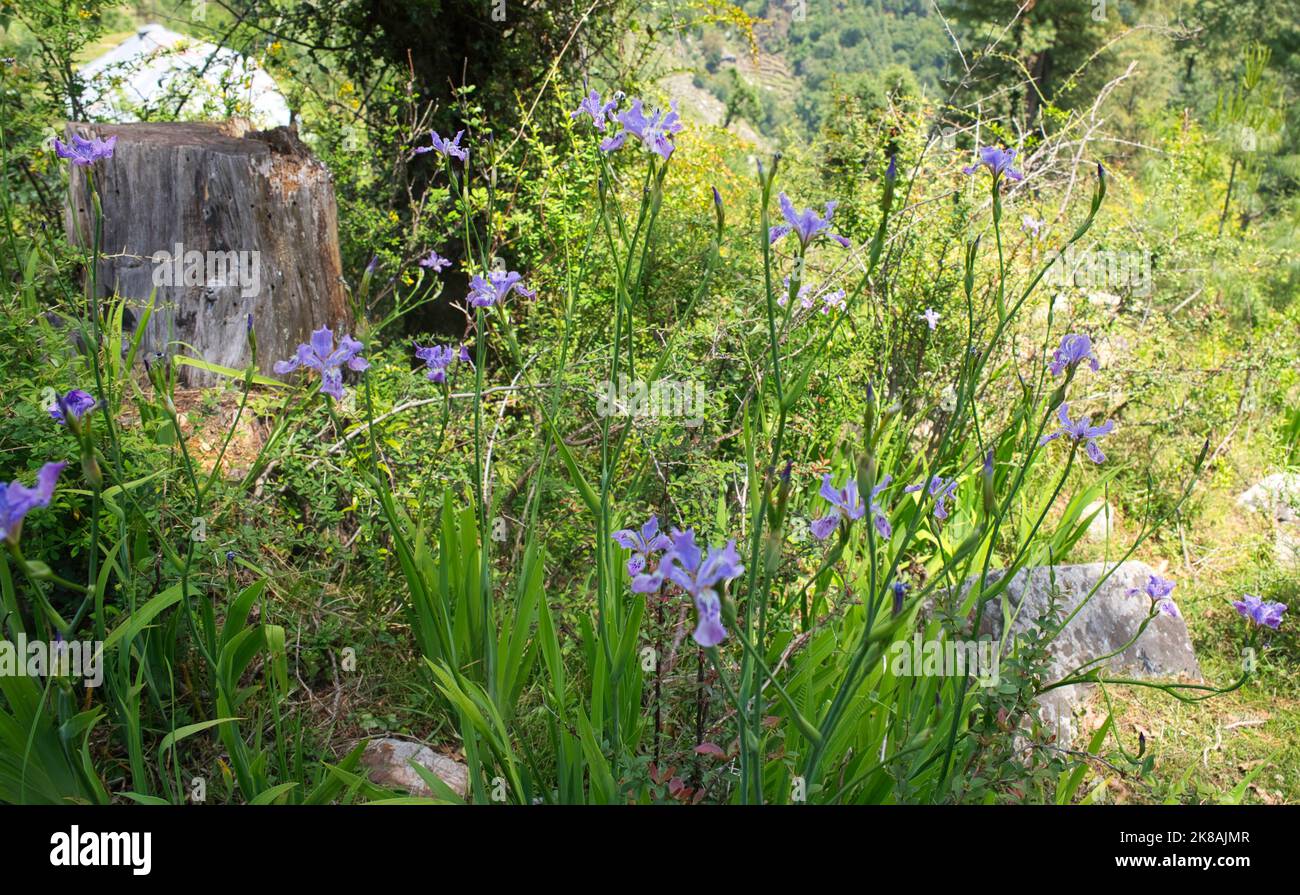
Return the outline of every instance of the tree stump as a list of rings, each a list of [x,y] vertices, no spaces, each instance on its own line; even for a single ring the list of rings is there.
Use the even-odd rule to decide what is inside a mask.
[[[330,175],[288,127],[258,133],[239,120],[217,123],[68,124],[67,131],[83,136],[118,137],[113,158],[94,167],[104,215],[98,281],[100,296],[122,295],[137,321],[155,289],[154,309],[142,338],[142,351],[198,357],[209,363],[242,371],[250,361],[245,332],[247,314],[254,315],[260,372],[270,374],[274,361],[289,358],[314,329],[329,325],[336,333],[350,330],[352,322],[343,284],[337,233],[337,211]],[[83,169],[74,168],[65,225],[70,239],[83,246],[89,241],[91,211]],[[192,387],[221,382],[221,374],[178,364],[181,382]]]

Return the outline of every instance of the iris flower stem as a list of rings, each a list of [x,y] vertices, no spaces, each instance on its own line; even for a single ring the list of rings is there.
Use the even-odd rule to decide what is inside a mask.
[[[484,312],[482,307],[476,309],[477,357],[475,374],[474,427],[475,461],[474,472],[480,536],[480,574],[479,583],[485,681],[488,692],[495,702],[496,695],[495,674],[495,660],[491,625],[492,601],[490,575],[487,483],[484,479],[482,462],[483,450],[482,396],[486,348],[484,334]]]
[[[475,315],[476,354],[473,429],[474,439],[474,465],[472,470],[480,545],[478,584],[482,630],[482,653],[485,687],[491,699],[496,703],[495,642],[492,636],[492,593],[490,567],[490,541],[488,525],[487,486],[483,466],[483,437],[482,400],[486,351],[485,313],[483,307],[477,307]],[[445,161],[449,182],[460,197],[462,206],[463,237],[466,256],[472,257],[477,247],[480,265],[486,272],[491,269],[488,253],[491,236],[491,193],[487,205],[486,234],[483,240],[476,240],[475,228],[471,226],[470,165],[466,159],[463,177],[457,178],[450,155],[445,155]]]
[[[681,315],[680,319],[688,320],[692,318],[693,312],[700,299],[707,294],[720,253],[722,230],[719,228],[705,264],[704,273]],[[664,431],[660,429],[655,432],[645,456],[625,492],[625,500],[636,500],[645,486],[654,452]],[[647,376],[647,380],[651,382],[657,381],[667,365],[670,358],[674,356],[675,343],[681,334],[682,327],[678,327],[668,337],[653,367]],[[626,438],[629,430],[625,427],[620,443]]]
[[[967,335],[968,346],[967,361],[962,368],[968,372],[958,389],[957,407],[944,428],[936,454],[940,458],[946,457],[947,447],[954,434],[964,422],[969,406],[973,407],[976,387],[985,364],[993,355],[1009,324],[1046,274],[1051,264],[1044,264],[1032,279],[1015,304],[1006,314],[1000,314],[998,323],[986,347],[974,356],[974,320],[971,289],[973,282],[972,268],[977,243],[967,253],[966,295],[968,303],[968,316],[972,326]],[[837,726],[850,694],[858,684],[856,677],[869,645],[865,635],[820,727],[825,738]],[[884,580],[891,581],[896,574],[898,566],[918,528],[921,513],[918,509],[905,528]],[[1104,179],[1100,179],[1088,216],[1067,242],[1065,248],[1080,240],[1091,227],[1106,193]],[[863,281],[850,299],[851,308],[872,270],[882,245],[887,213],[882,220],[873,244],[873,260]],[[815,746],[805,764],[805,777],[812,782],[815,778],[824,748]],[[924,507],[929,495],[923,491],[919,507]],[[927,470],[924,482],[934,473]],[[887,185],[886,200],[890,194]]]
[[[940,793],[946,781],[956,743],[959,725],[964,713],[960,711],[969,690],[969,677],[964,677],[956,683],[957,691],[952,717],[944,749],[944,756],[935,790]],[[1044,502],[1043,509],[1025,539],[1026,544],[1032,543],[1046,516],[1063,489],[1072,469],[1074,457],[1073,451],[1049,499]],[[993,594],[984,593],[991,564],[992,549],[986,553],[979,583],[980,591],[973,628],[977,633],[980,629],[985,609],[992,601]],[[1017,562],[1013,561],[1006,571],[1004,581],[1008,583],[1016,570]],[[992,538],[995,542],[1002,518],[1000,514],[994,521],[992,529]],[[1030,466],[1028,459],[1022,467],[1022,472]],[[1013,488],[1012,495],[1018,490]]]
[[[6,541],[9,551],[17,565],[22,571],[30,586],[37,606],[45,616],[48,621],[62,634],[68,632],[68,624],[52,606],[35,576],[31,572],[18,544],[12,541]],[[49,577],[52,581],[69,585],[72,582],[66,582],[51,573]],[[38,615],[37,620],[43,629],[45,624]],[[71,585],[79,589],[79,585]]]
[[[969,399],[972,415],[975,407],[975,393],[983,361],[992,354],[993,348],[1003,330],[1010,323],[1005,306],[1005,286],[1006,274],[1001,231],[1000,175],[995,171],[991,179],[993,211],[993,223],[998,259],[998,276],[997,297],[998,325],[987,352],[981,353],[981,359],[976,363],[969,382]],[[963,677],[959,684],[938,781],[935,792],[941,792],[946,782],[962,714],[961,709],[969,687],[969,680]],[[985,556],[980,579],[981,596],[974,623],[974,630],[978,632],[988,600],[983,593],[994,551],[991,546]],[[1043,513],[1034,528],[1035,532],[1067,479],[1073,463],[1073,452],[1051,498],[1044,506]],[[1016,493],[1031,464],[1033,449],[1031,446],[1030,457],[1020,468],[1016,485],[1011,490],[1012,496]],[[992,523],[992,543],[996,543],[997,534],[1002,519],[1000,514]],[[1039,435],[1046,422],[1045,418],[1039,427]],[[1032,541],[1032,533],[1025,543]],[[1016,305],[1017,310],[1024,299]]]
[[[191,635],[208,666],[209,673],[215,686],[221,686],[216,659],[217,649],[215,623],[210,599],[205,599],[202,630],[196,620],[190,600],[189,581],[194,557],[195,543],[192,533],[187,539],[186,553],[181,569],[181,603],[184,608]],[[175,431],[183,466],[194,493],[192,516],[198,518],[204,517],[204,490],[199,484],[193,460],[189,453],[174,404],[170,396],[165,394],[161,398],[162,405]],[[158,388],[169,387],[161,374],[158,379]],[[246,793],[251,798],[255,793]]]
[[[1088,683],[1125,685],[1160,690],[1185,703],[1194,703],[1229,693],[1241,688],[1252,675],[1247,671],[1232,685],[1225,687],[1218,687],[1205,684],[1164,682],[1129,678],[1108,678],[1098,669],[1087,674],[1065,678],[1043,688],[1040,693],[1066,686]],[[1198,691],[1201,695],[1191,697],[1183,695],[1183,691]]]
[[[92,493],[90,523],[90,536],[86,598],[71,622],[70,633],[75,631],[92,601],[95,607],[95,617],[96,639],[103,641],[105,632],[103,617],[104,595],[98,584],[99,540],[100,535],[98,518],[101,504],[102,482],[92,483]]]
[[[821,575],[828,570],[832,569],[842,556],[846,545],[845,541],[839,540],[825,557],[816,570],[808,579],[798,593],[801,610],[801,628],[805,633],[810,629],[811,619],[810,613],[814,607],[810,607],[807,600],[807,593]],[[778,608],[786,609],[786,603]]]
[[[113,414],[113,401],[106,390],[99,355],[100,342],[98,300],[98,261],[101,253],[102,233],[102,207],[92,167],[86,170],[86,184],[91,197],[93,219],[92,224],[92,256],[89,268],[89,303],[94,347],[89,354],[100,402],[100,409],[111,450],[112,466],[119,479],[124,479],[121,451]],[[94,488],[90,566],[88,581],[90,587],[98,589],[98,540],[100,535],[98,523],[98,511],[102,487],[91,484]],[[96,598],[96,635],[101,641],[107,632],[103,613],[104,595],[100,592]],[[129,549],[125,532],[125,520],[119,520],[119,548],[123,568],[130,568]],[[134,613],[134,589],[129,589],[130,610]]]
[[[614,472],[621,449],[629,435],[630,426],[625,426],[612,453],[609,439],[610,415],[605,415],[601,425],[601,457],[600,502],[596,538],[597,562],[597,626],[601,633],[600,639],[611,685],[611,717],[615,753],[622,752],[621,701],[622,669],[615,666],[612,642],[617,636],[617,617],[611,604],[614,576],[609,566],[608,540],[612,529],[610,499]],[[610,361],[610,383],[617,383],[625,320],[628,328],[627,337],[630,345],[632,339],[629,285],[631,266],[635,253],[635,246],[646,220],[649,207],[649,184],[653,176],[654,166],[652,161],[647,167],[636,227],[631,240],[626,243],[626,256],[620,264],[617,245],[609,226],[609,205],[604,191],[600,192],[601,215],[610,251],[619,272],[616,281],[614,337]],[[629,347],[629,363],[633,352]],[[610,167],[605,163],[607,175]]]
[[[99,535],[98,516],[101,500],[102,484],[93,484],[92,489],[92,502],[90,518],[91,533],[88,562],[88,584],[85,588],[78,587],[85,597],[69,623],[67,635],[71,639],[91,605],[95,605],[96,631],[96,639],[103,641],[103,594],[98,585],[98,567]]]
[[[598,528],[598,624],[603,630],[601,641],[607,664],[612,692],[612,711],[610,716],[613,724],[615,749],[621,753],[623,738],[621,721],[623,668],[615,665],[612,644],[622,635],[618,628],[620,617],[611,604],[612,586],[617,577],[610,568],[608,543],[613,526],[610,499],[615,473],[632,430],[631,424],[623,426],[611,452],[609,442],[610,417],[606,416],[602,425],[602,466]],[[635,227],[630,241],[626,241],[626,256],[618,268],[616,296],[615,338],[611,356],[611,383],[617,382],[622,341],[626,338],[628,374],[635,377],[635,334],[633,308],[635,298],[641,294],[651,240],[660,207],[656,198],[668,171],[668,161],[656,167],[652,158],[648,163]],[[618,249],[608,224],[609,218],[605,197],[602,193],[602,219],[612,258],[618,263]],[[641,246],[635,277],[631,274],[638,241]]]
[[[852,692],[857,686],[856,679],[870,645],[870,628],[864,628],[864,633],[846,674],[818,728],[820,737],[813,745],[804,766],[804,778],[811,783],[815,781],[821,758]],[[871,244],[866,269],[852,293],[846,300],[844,311],[836,317],[821,343],[823,349],[834,336],[842,322],[847,319],[865,290],[877,268],[883,251],[893,199],[893,181],[887,178],[881,201],[881,217]],[[890,580],[918,523],[914,515],[903,540],[903,545],[896,553],[886,580]],[[802,388],[811,372],[813,360],[808,360],[799,379],[799,387]],[[763,210],[766,215],[766,201]]]
[[[819,743],[822,738],[817,729],[802,715],[793,699],[776,677],[757,648],[743,632],[737,631],[737,637],[747,655],[751,658],[758,671],[773,687],[781,698],[800,732],[812,743]]]
[[[999,276],[997,290],[997,307],[1000,323],[1005,322],[1007,314],[1005,304],[1005,266],[1001,227],[1002,208],[1000,194],[1000,174],[994,173],[992,179],[993,188],[992,211],[996,246],[998,258]]]
[[[213,485],[219,472],[226,452],[248,403],[251,387],[256,371],[256,352],[254,351],[249,366],[246,370],[243,379],[240,403],[235,416],[226,434],[211,471],[201,490],[201,495],[206,495]]]
[[[1003,300],[1005,273],[1000,227],[1001,213],[998,178],[995,174],[992,182],[995,232],[997,240],[999,271],[999,322],[988,350],[981,354],[972,382],[978,381],[978,375],[1011,319],[1006,315]],[[946,781],[956,741],[957,730],[962,714],[960,709],[969,688],[969,679],[963,678],[959,684],[953,719],[946,742],[943,761],[936,790],[941,790]],[[1066,469],[1021,549],[1008,569],[1014,570],[1025,556],[1050,507],[1062,489],[1072,467],[1078,443],[1068,457]],[[993,523],[992,537],[994,541],[1012,499],[1022,485],[1031,462],[1027,460],[1020,467],[1017,478]],[[1105,181],[1102,177],[1088,217],[1067,243],[1067,248],[1080,238],[1091,226],[1105,193]],[[1011,313],[1013,318],[1047,270],[1044,265],[1017,302]],[[980,587],[983,592],[991,567],[992,549],[985,556],[980,578]],[[1030,459],[1038,447],[1037,442],[1051,413],[1050,406],[1029,449]],[[979,629],[988,600],[982,596],[976,610],[975,629]],[[1090,598],[1090,593],[1060,626],[1066,625]],[[1141,538],[1131,546],[1130,555],[1145,538]],[[1073,374],[1072,370],[1067,376],[1067,385]],[[969,400],[974,399],[973,390]]]
[[[958,392],[958,406],[944,430],[937,453],[941,457],[945,456],[946,448],[953,434],[964,421],[968,405],[973,406],[976,386],[984,367],[992,356],[1011,322],[1050,268],[1050,263],[1043,265],[1025,288],[1012,308],[1004,314],[1000,314],[998,323],[985,348],[980,351],[968,368],[970,374]],[[1095,219],[1106,192],[1104,176],[1099,181],[1088,216],[1066,243],[1065,248],[1075,243],[1087,233]],[[899,549],[894,555],[889,574],[885,576],[885,581],[893,578],[898,564],[916,530],[919,513],[906,528]],[[972,277],[969,269],[974,260],[974,249],[968,252],[967,264],[968,268],[966,294],[970,305]],[[974,353],[973,328],[968,334],[968,358]],[[1003,288],[1004,276],[999,276],[999,288]],[[972,325],[975,320],[968,306]],[[841,691],[852,682],[846,680]],[[810,761],[809,766],[815,769],[815,763]],[[837,710],[832,704],[832,714]]]
[[[98,264],[101,253],[103,226],[103,212],[93,167],[84,168],[85,181],[91,208],[90,236],[91,256],[86,279],[85,306],[89,312],[89,333],[84,320],[77,321],[83,338],[89,347],[88,355],[109,445],[108,460],[109,469],[119,484],[125,484],[121,447],[114,422],[114,415],[117,404],[116,389],[109,390],[99,356],[102,342],[98,296]],[[109,677],[109,703],[114,706],[124,721],[123,728],[135,785],[143,791],[148,787],[139,733],[138,697],[121,697],[131,686],[130,678]],[[99,489],[95,489],[92,524],[90,588],[94,591],[96,637],[101,640],[105,637],[105,621],[103,617],[104,594],[98,589]],[[126,534],[126,522],[124,517],[118,521],[120,569],[132,568],[129,540]],[[126,587],[126,610],[130,615],[136,611],[136,591],[134,587]],[[150,521],[165,555],[175,556],[157,525]],[[129,502],[134,503],[130,490],[124,487],[122,493]],[[188,593],[183,586],[182,596],[188,610]],[[148,515],[139,511],[139,518],[149,520]]]
[[[870,645],[870,628],[866,627],[849,669],[819,727],[820,739],[814,743],[804,767],[804,778],[813,782],[826,746],[851,693],[857,686],[856,679]],[[852,293],[847,297],[844,312],[838,315],[821,341],[822,348],[829,344],[842,322],[848,318],[869,283],[879,263],[883,251],[893,198],[893,182],[887,176],[881,202],[881,218],[871,244],[866,269]],[[896,551],[889,573],[884,580],[891,580],[908,541],[915,531],[917,522],[914,516],[903,539],[903,547]],[[797,391],[801,392],[811,372],[813,360],[808,360],[799,378]],[[766,201],[762,211],[766,215]],[[944,435],[945,442],[951,428]]]
[[[763,761],[761,741],[763,709],[762,690],[757,681],[757,669],[764,666],[761,650],[748,640],[758,634],[760,647],[766,635],[767,596],[770,584],[762,554],[764,523],[774,484],[773,474],[765,474],[763,478],[763,487],[751,511],[749,562],[743,630],[738,634],[747,648],[741,668],[741,703],[736,706],[737,716],[741,720],[741,802],[762,804],[763,798]],[[764,265],[765,301],[773,382],[777,404],[776,428],[766,469],[775,471],[783,449],[788,411],[782,375],[775,295],[773,290],[769,208],[777,166],[775,162],[771,171],[764,177],[760,174],[761,198],[759,235]],[[808,245],[801,243],[795,266],[796,271],[802,271]],[[792,276],[786,304],[791,307],[796,287],[796,278]],[[801,726],[813,730],[790,702],[789,707]]]

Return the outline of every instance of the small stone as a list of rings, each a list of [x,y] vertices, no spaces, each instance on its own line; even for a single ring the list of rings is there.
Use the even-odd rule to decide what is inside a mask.
[[[1285,566],[1300,565],[1300,524],[1294,522],[1284,523],[1279,523],[1275,534],[1274,547],[1275,560],[1278,565]]]
[[[367,769],[369,779],[378,786],[402,790],[414,797],[432,798],[437,796],[410,765],[411,760],[442,780],[463,799],[468,791],[468,767],[421,744],[391,737],[370,740],[365,749],[361,761]]]
[[[1086,531],[1087,538],[1092,541],[1103,542],[1114,538],[1114,516],[1112,508],[1105,501],[1093,501],[1084,508],[1081,515],[1082,518],[1092,517]]]

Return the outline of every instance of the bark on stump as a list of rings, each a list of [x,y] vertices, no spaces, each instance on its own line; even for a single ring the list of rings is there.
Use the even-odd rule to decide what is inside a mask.
[[[94,166],[104,217],[97,285],[102,298],[115,293],[125,298],[137,321],[155,288],[155,306],[142,340],[142,351],[196,356],[210,363],[243,371],[250,359],[245,336],[246,316],[251,313],[255,322],[260,372],[270,374],[274,361],[289,358],[314,329],[327,325],[337,333],[350,330],[351,321],[343,283],[337,233],[337,210],[329,172],[286,127],[258,133],[237,120],[217,123],[68,124],[68,134],[118,138],[113,159]],[[70,239],[86,246],[91,224],[90,204],[82,169],[74,168],[65,225]],[[191,386],[212,385],[223,376],[180,364],[180,381]]]

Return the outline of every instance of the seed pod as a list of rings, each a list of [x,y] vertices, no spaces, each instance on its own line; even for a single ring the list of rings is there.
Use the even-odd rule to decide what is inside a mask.
[[[103,481],[102,472],[91,448],[83,449],[82,460],[82,468],[84,477],[93,490],[97,491],[102,488]]]

